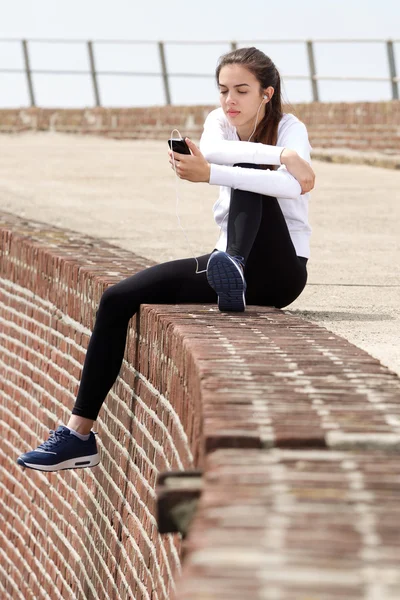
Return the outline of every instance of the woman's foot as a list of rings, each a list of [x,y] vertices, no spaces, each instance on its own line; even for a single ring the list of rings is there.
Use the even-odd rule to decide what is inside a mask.
[[[83,440],[75,435],[66,426],[61,426],[55,431],[50,431],[51,434],[48,440],[43,443],[36,449],[23,454],[17,459],[17,463],[24,467],[44,471],[54,471],[86,467],[93,467],[99,464],[100,460],[94,433],[90,432],[88,440]]]
[[[221,251],[217,251],[210,255],[207,265],[207,279],[210,285],[216,292],[218,296],[218,306],[220,311],[228,311],[243,312],[246,307],[245,297],[246,287],[246,283],[244,277],[244,258],[237,256],[231,256],[225,252]]]

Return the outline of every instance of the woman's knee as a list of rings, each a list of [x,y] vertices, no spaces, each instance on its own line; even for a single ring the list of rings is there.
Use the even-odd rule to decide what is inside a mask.
[[[117,302],[118,294],[116,289],[118,285],[112,285],[105,290],[102,295],[100,301],[99,305],[99,309],[108,310],[113,307]]]
[[[288,306],[296,300],[301,294],[306,286],[307,276],[300,278],[297,282],[293,282],[293,285],[277,294],[274,305],[275,307],[280,309],[284,308]]]
[[[108,320],[112,319],[113,321],[118,320],[125,320],[131,317],[123,314],[126,312],[125,304],[126,304],[123,292],[117,283],[107,288],[102,295],[96,313],[96,320]]]
[[[272,306],[281,309],[286,307],[295,301],[302,294],[307,282],[307,271],[305,267],[291,270],[290,275],[283,278],[279,270],[267,273],[264,278],[260,278],[260,276],[253,272],[250,277],[246,277],[247,283],[247,299],[249,304]]]

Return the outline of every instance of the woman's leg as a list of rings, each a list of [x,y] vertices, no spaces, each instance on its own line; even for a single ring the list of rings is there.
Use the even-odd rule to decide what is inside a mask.
[[[244,312],[246,304],[246,283],[244,275],[244,267],[258,233],[262,217],[262,196],[251,192],[232,189],[231,194],[227,228],[227,247],[226,252],[218,251],[212,254],[207,267],[207,278],[210,285],[218,295],[218,306],[221,311],[227,311]],[[252,168],[259,168],[259,165],[241,163],[234,166]]]
[[[257,235],[246,263],[245,274],[247,285],[247,300],[249,304],[272,306],[282,308],[295,300],[302,293],[307,281],[307,258],[297,256],[288,228],[277,198],[270,196],[262,196],[262,216]]]
[[[94,328],[87,351],[78,395],[72,415],[67,427],[61,426],[42,444],[35,450],[23,454],[16,460],[21,466],[44,471],[96,466],[100,460],[94,433],[90,431],[92,425],[109,390],[112,386],[120,370],[125,347],[128,322],[142,303],[204,303],[215,302],[216,298],[215,294],[208,284],[205,273],[196,274],[196,263],[194,259],[185,259],[162,264],[144,270],[107,289],[101,299]],[[198,258],[199,270],[204,270],[210,255],[205,255]]]
[[[262,217],[262,207],[263,195],[241,190],[237,190],[231,189],[231,195],[227,231],[227,253],[231,256],[237,256],[242,258],[246,262],[253,246],[259,229]],[[245,163],[234,165],[239,167],[254,168],[259,168],[259,165]]]
[[[307,280],[306,258],[297,256],[283,213],[276,198],[241,190],[232,190],[227,231],[227,256],[221,252],[210,261],[213,271],[209,280],[218,294],[220,310],[244,310],[245,304],[244,299],[245,291],[248,303],[281,307],[288,305],[298,297],[304,288]],[[247,164],[239,164],[239,166],[250,168],[259,168],[259,165]],[[244,269],[244,278],[242,274],[242,265]],[[233,261],[230,257],[237,257]]]
[[[126,341],[127,328],[130,319],[143,303],[155,304],[196,303],[209,303],[217,301],[215,293],[208,284],[205,273],[196,274],[196,264],[194,259],[185,259],[168,262],[148,268],[130,277],[107,289],[101,298],[92,335],[89,343],[76,402],[72,414],[87,419],[86,428],[94,421],[108,392],[111,388],[119,372],[122,362]],[[200,270],[204,270],[210,255],[205,255],[198,258]],[[76,419],[72,419],[69,424],[76,423]]]

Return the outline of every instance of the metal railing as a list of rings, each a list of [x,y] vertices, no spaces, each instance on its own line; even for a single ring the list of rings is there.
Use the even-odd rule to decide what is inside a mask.
[[[168,44],[181,45],[196,45],[229,44],[234,51],[239,45],[248,44],[254,45],[269,43],[302,43],[306,44],[309,73],[302,75],[295,75],[285,74],[284,79],[310,80],[313,101],[318,102],[320,97],[318,82],[323,80],[328,81],[353,81],[390,82],[392,99],[399,100],[399,83],[400,79],[397,75],[394,47],[400,40],[366,39],[341,39],[287,40],[219,41],[177,41],[159,42],[132,40],[103,40],[89,41],[85,40],[43,39],[21,40],[2,38],[0,42],[9,42],[21,44],[24,63],[24,69],[12,68],[0,68],[0,73],[25,73],[31,106],[36,106],[33,74],[61,75],[85,75],[91,77],[95,102],[95,106],[101,106],[101,98],[98,77],[103,75],[126,76],[139,76],[162,77],[163,86],[166,106],[171,104],[170,77],[213,78],[214,74],[182,73],[169,73],[167,67],[165,48]],[[318,75],[316,70],[314,43],[382,43],[386,45],[388,65],[390,77],[327,76]],[[94,48],[95,44],[157,44],[160,64],[160,72],[107,71],[97,70],[96,65]],[[29,47],[30,42],[55,44],[59,43],[86,44],[89,59],[90,71],[80,70],[31,69]]]

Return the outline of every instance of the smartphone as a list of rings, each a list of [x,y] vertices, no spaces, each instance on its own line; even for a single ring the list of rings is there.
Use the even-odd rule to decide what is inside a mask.
[[[189,148],[187,144],[184,139],[185,138],[173,138],[168,140],[169,147],[173,150],[173,152],[190,155],[191,153]]]

